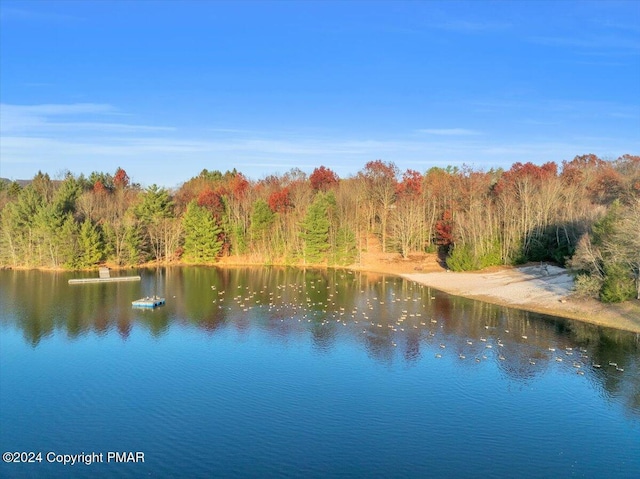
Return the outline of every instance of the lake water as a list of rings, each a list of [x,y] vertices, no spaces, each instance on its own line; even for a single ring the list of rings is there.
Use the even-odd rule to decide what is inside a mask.
[[[217,269],[192,267],[133,271],[142,275],[142,282],[68,285],[67,280],[80,274],[0,271],[0,451],[33,453],[34,463],[1,463],[0,477],[118,477],[201,478],[295,477],[410,478],[541,477],[640,478],[640,341],[637,335],[453,297],[399,278],[350,272],[270,268]],[[133,310],[131,301],[157,292],[166,297],[167,304],[154,310]],[[114,452],[133,452],[126,459],[144,456],[144,462],[115,462]],[[63,465],[64,455],[81,463]]]

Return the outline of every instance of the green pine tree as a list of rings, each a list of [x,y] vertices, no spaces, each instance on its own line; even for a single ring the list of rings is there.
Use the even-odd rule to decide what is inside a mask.
[[[80,228],[78,239],[78,247],[79,251],[78,260],[76,266],[79,268],[89,268],[94,266],[102,260],[104,255],[104,245],[100,231],[93,225],[89,219],[85,219]]]
[[[125,228],[125,236],[122,257],[122,263],[130,265],[134,265],[145,259],[143,255],[143,250],[142,246],[143,242],[139,227],[135,224],[128,224]]]
[[[301,225],[301,237],[304,243],[304,254],[305,262],[314,264],[322,262],[326,257],[326,253],[329,248],[329,230],[330,226],[329,213],[329,202],[325,193],[318,193],[308,209],[304,219]]]
[[[69,212],[63,221],[60,231],[61,236],[65,239],[60,248],[60,256],[62,265],[67,268],[74,269],[78,267],[78,261],[80,257],[80,253],[78,241],[79,233],[79,229],[78,225],[71,214]]]
[[[40,244],[35,225],[35,217],[43,206],[44,200],[41,194],[37,192],[33,185],[29,185],[20,191],[15,201],[4,207],[2,213],[2,245],[9,253],[13,266],[40,266],[38,254]]]
[[[604,266],[605,274],[604,280],[600,294],[600,298],[603,302],[610,303],[615,303],[633,299],[636,295],[636,289],[634,279],[629,268],[625,264],[619,263],[609,263]]]
[[[184,252],[183,257],[186,262],[195,263],[209,263],[215,261],[222,248],[222,241],[220,241],[219,236],[222,231],[211,212],[205,208],[197,205],[195,201],[189,203],[183,219],[184,233]]]

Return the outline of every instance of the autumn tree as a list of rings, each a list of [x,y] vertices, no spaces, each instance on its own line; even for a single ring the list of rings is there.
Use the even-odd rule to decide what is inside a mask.
[[[457,171],[453,166],[446,169],[437,167],[431,167],[423,177],[422,192],[422,199],[424,211],[423,215],[425,223],[424,226],[425,232],[431,236],[428,239],[428,247],[434,245],[441,248],[445,245],[445,249],[448,253],[448,246],[453,242],[453,238],[445,244],[438,238],[437,226],[437,222],[444,219],[443,216],[447,210],[450,216],[446,221],[452,221],[453,217],[451,213],[455,207],[456,189],[454,184]]]
[[[120,178],[116,183],[116,188],[109,197],[105,213],[105,221],[102,228],[108,254],[115,263],[120,265],[137,263],[139,254],[134,253],[141,243],[142,229],[139,219],[134,212],[141,195],[139,187],[130,185],[128,178],[125,171],[120,169],[113,178]]]
[[[339,178],[337,174],[330,169],[323,166],[320,166],[313,171],[309,178],[310,183],[313,190],[318,191],[326,191],[331,188],[335,187],[339,183]]]
[[[308,206],[312,202],[313,193],[306,174],[296,167],[281,175],[270,175],[258,183],[256,189],[256,195],[267,202],[271,210],[275,214],[272,232],[270,255],[277,257],[284,263],[294,263],[300,255],[302,248],[302,242],[299,232],[299,228]]]
[[[290,191],[288,187],[283,188],[273,192],[269,195],[268,200],[268,204],[271,210],[275,213],[286,213],[293,208],[293,203],[291,199]]]
[[[386,251],[387,247],[388,227],[388,220],[392,204],[394,203],[396,194],[397,184],[398,169],[393,162],[385,163],[381,160],[367,162],[364,169],[360,174],[366,186],[366,194],[372,206],[370,221],[370,227],[378,226],[377,231],[380,236],[382,245],[382,252]]]
[[[101,190],[112,191],[114,188],[114,180],[113,176],[108,173],[93,171],[89,176],[87,180],[88,184],[92,185],[96,190]]]
[[[332,262],[336,264],[350,264],[354,262],[359,262],[361,258],[360,254],[364,248],[364,241],[368,228],[368,217],[366,207],[362,207],[366,201],[364,190],[364,185],[360,178],[348,178],[340,181],[334,193],[336,201],[335,214],[335,226],[330,231],[330,240],[332,244]]]
[[[528,259],[539,261],[545,259],[554,259],[547,252],[549,248],[548,236],[550,226],[560,221],[561,206],[564,202],[562,181],[557,177],[557,165],[551,162],[538,166],[531,163],[524,164],[517,162],[501,176],[493,189],[500,219],[500,240],[503,259],[507,262],[522,262]]]
[[[613,169],[620,175],[621,179],[619,198],[624,204],[632,204],[636,199],[640,197],[640,156],[625,154],[612,162]]]
[[[242,254],[248,249],[248,242],[247,238],[249,226],[249,221],[251,205],[251,183],[240,173],[235,172],[228,182],[225,192],[224,202],[226,206],[226,225],[225,229],[228,235],[229,247],[229,251],[238,254]]]
[[[130,178],[124,169],[118,167],[113,177],[113,183],[115,189],[123,189],[128,187],[130,182]]]
[[[425,213],[422,193],[423,179],[421,174],[414,170],[408,170],[403,174],[402,181],[397,185],[396,196],[396,201],[391,210],[390,217],[390,222],[393,240],[403,257],[407,258],[411,252],[422,252],[429,241],[430,233],[426,232],[424,227],[425,221]]]
[[[450,210],[445,210],[442,214],[441,218],[435,223],[436,244],[442,247],[447,251],[454,242],[453,227],[453,216]]]

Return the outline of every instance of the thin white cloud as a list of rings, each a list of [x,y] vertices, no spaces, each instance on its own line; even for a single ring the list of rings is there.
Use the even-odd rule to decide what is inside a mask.
[[[83,20],[81,17],[71,15],[52,12],[40,11],[10,7],[3,7],[0,11],[0,21],[4,22],[11,21],[22,21],[44,23],[62,23],[75,22]]]
[[[587,152],[609,157],[640,151],[640,141],[622,137],[609,139],[569,136],[560,137],[555,133],[519,141],[464,128],[430,128],[399,135],[355,136],[348,137],[299,131],[255,131],[221,127],[213,129],[201,128],[196,131],[167,127],[114,123],[108,120],[123,113],[109,105],[87,103],[67,105],[2,106],[2,140],[0,144],[0,176],[16,179],[29,179],[39,170],[53,172],[64,168],[76,174],[88,174],[96,170],[112,172],[119,166],[123,167],[135,181],[145,184],[155,183],[171,187],[195,175],[204,168],[226,170],[236,168],[252,179],[298,167],[310,173],[313,168],[322,165],[333,168],[342,178],[356,173],[369,161],[376,159],[394,162],[402,170],[408,168],[426,170],[435,165],[458,165],[472,161],[481,166],[509,168],[514,161],[527,162],[561,161]],[[555,108],[577,105],[570,103],[566,105],[553,104]]]
[[[439,136],[474,136],[482,134],[475,130],[460,128],[449,128],[447,129],[424,129],[416,130],[420,133]]]
[[[583,119],[587,117],[597,118],[602,116],[605,111],[607,115],[628,118],[640,118],[639,104],[630,102],[626,103],[600,100],[569,100],[553,98],[535,101],[527,100],[489,100],[475,101],[471,103],[474,113],[492,113],[496,115],[507,115],[511,116],[513,111],[525,112],[529,115],[540,115],[545,120],[552,117],[557,119],[558,114],[566,115],[564,119],[578,116]]]
[[[620,30],[625,30],[635,32],[640,32],[640,25],[636,23],[631,22],[627,22],[613,21],[609,19],[605,19],[601,26],[607,28],[615,29]]]
[[[113,106],[106,104],[78,103],[76,104],[50,104],[26,105],[0,104],[0,133],[4,135],[19,133],[31,135],[55,135],[65,132],[92,131],[104,134],[116,132],[123,133],[154,132],[164,132],[176,130],[174,128],[126,123],[118,123],[103,121],[98,121],[105,117],[126,116]]]
[[[105,133],[112,132],[130,133],[145,132],[167,132],[177,130],[173,127],[169,127],[145,125],[118,123],[91,122],[60,122],[47,124],[47,129],[52,132],[57,131],[76,131],[80,130],[97,131]]]
[[[598,52],[606,50],[608,54],[617,52],[622,53],[640,54],[640,41],[636,38],[629,38],[622,36],[615,36],[605,35],[607,36],[577,37],[561,37],[539,36],[530,37],[528,41],[545,46],[556,47],[567,47]]]
[[[16,105],[4,103],[0,105],[0,133],[36,131],[38,129],[45,128],[52,123],[59,117],[64,117],[93,114],[104,114],[116,111],[112,106],[104,104],[81,103],[77,104],[51,104],[29,105]]]
[[[442,136],[438,140],[410,138],[355,139],[305,138],[225,138],[215,139],[187,138],[164,135],[156,137],[138,136],[113,136],[96,138],[4,136],[0,145],[2,161],[2,176],[17,179],[30,178],[39,169],[50,172],[65,168],[76,174],[87,174],[96,170],[112,172],[119,166],[125,168],[134,181],[173,186],[194,176],[203,168],[225,170],[235,168],[250,177],[255,178],[297,167],[310,171],[315,167],[322,165],[332,168],[343,177],[356,173],[369,161],[378,158],[396,163],[399,168],[427,169],[435,165],[458,165],[472,161],[479,165],[509,168],[514,161],[527,162],[562,161],[587,152],[607,157],[615,157],[625,153],[633,153],[640,150],[640,141],[628,142],[621,147],[621,141],[614,139],[568,138],[566,142],[545,140],[525,142],[512,142],[483,136],[468,138]]]
[[[19,113],[48,116],[81,114],[96,113],[112,113],[117,111],[116,108],[108,104],[84,103],[77,103],[73,104],[48,104],[26,105],[0,104],[0,107],[3,112],[15,113]]]
[[[208,131],[216,133],[226,133],[247,134],[252,134],[256,133],[255,131],[243,129],[227,128],[209,128],[205,131]]]
[[[436,23],[429,24],[430,27],[458,33],[463,33],[472,34],[490,32],[506,30],[512,27],[512,23],[502,22],[494,22],[474,21],[458,19],[452,19]]]

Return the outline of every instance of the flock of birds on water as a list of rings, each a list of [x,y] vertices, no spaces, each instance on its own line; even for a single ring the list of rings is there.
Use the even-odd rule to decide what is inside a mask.
[[[311,295],[322,296],[321,289],[326,280],[320,279],[314,282],[281,284],[271,291],[266,284],[262,289],[250,290],[249,286],[238,285],[232,299],[239,311],[246,313],[257,307],[262,312],[268,311],[270,320],[327,325],[358,326],[366,328],[356,332],[363,335],[387,338],[413,330],[418,332],[426,343],[439,344],[433,357],[440,359],[447,348],[446,334],[439,334],[438,329],[443,330],[445,319],[427,318],[422,315],[431,311],[430,306],[424,304],[425,298],[428,302],[436,300],[436,296],[423,296],[425,286],[417,285],[421,291],[418,296],[403,295],[391,287],[384,299],[368,295],[364,289],[360,289],[360,304],[354,304],[350,310],[335,303],[340,293],[337,281],[333,287],[326,285],[325,300],[312,301]],[[544,354],[540,352],[541,347],[537,347],[527,362],[532,366],[543,359],[571,365],[578,375],[585,375],[584,368],[602,369],[602,364],[590,360],[587,349],[583,347],[558,347],[548,346]],[[488,334],[479,337],[477,344],[471,337],[464,342],[470,350],[476,343],[474,354],[463,352],[458,353],[459,360],[471,359],[477,363],[489,359],[491,351],[498,351],[493,356],[499,361],[507,361],[507,356],[502,352],[506,345],[501,338],[496,336],[497,326],[483,325]],[[225,289],[218,290],[217,286],[211,285],[215,296],[212,302],[222,309],[233,310]],[[415,307],[403,306],[396,315],[392,306],[401,303],[414,303]],[[529,341],[528,334],[519,334],[518,347]],[[608,366],[618,372],[624,372],[617,362],[609,361]],[[517,335],[503,328],[504,334],[517,340]],[[396,320],[381,321],[380,317],[386,315],[390,318],[395,314]],[[397,347],[397,342],[390,340],[391,347]],[[386,329],[388,334],[375,334]]]

